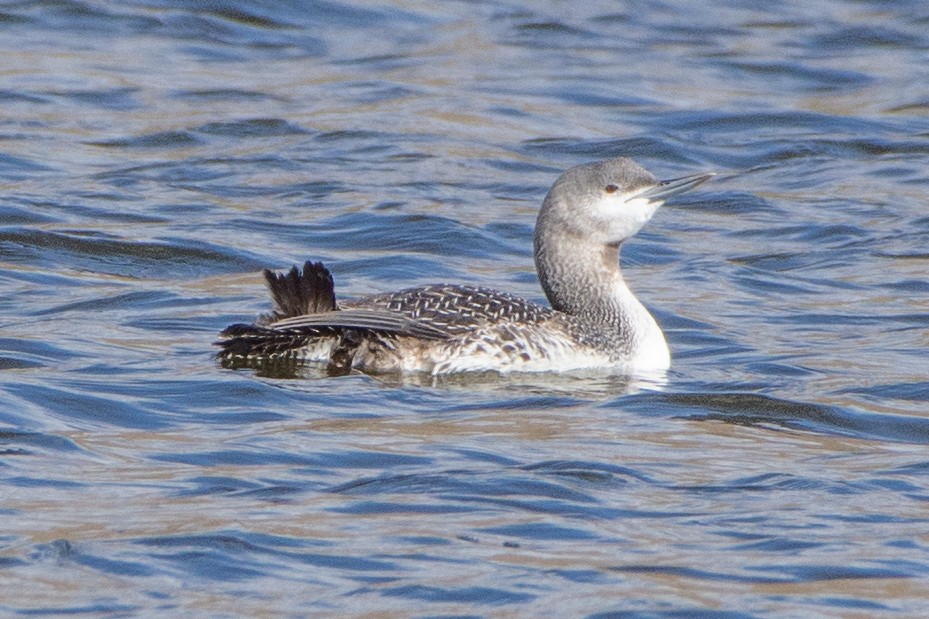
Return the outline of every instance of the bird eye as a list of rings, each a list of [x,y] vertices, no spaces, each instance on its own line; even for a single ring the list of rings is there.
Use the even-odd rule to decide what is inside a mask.
[[[607,193],[611,194],[616,192],[619,189],[617,185],[613,184],[608,184],[604,189]]]

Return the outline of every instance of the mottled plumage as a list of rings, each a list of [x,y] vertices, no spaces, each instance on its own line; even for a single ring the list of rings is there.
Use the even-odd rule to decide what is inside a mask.
[[[670,359],[664,337],[654,320],[626,286],[618,265],[619,244],[638,230],[666,198],[700,184],[712,175],[701,175],[660,182],[630,159],[620,158],[570,169],[558,179],[545,199],[536,227],[535,258],[540,280],[552,307],[547,307],[489,288],[463,285],[436,285],[419,287],[337,302],[332,277],[322,263],[307,262],[301,271],[295,267],[285,273],[264,272],[274,304],[272,312],[252,325],[234,324],[221,333],[219,358],[231,366],[258,366],[277,359],[325,362],[330,373],[337,374],[357,369],[368,372],[426,372],[434,374],[469,371],[550,371],[609,367],[626,372],[667,369]]]

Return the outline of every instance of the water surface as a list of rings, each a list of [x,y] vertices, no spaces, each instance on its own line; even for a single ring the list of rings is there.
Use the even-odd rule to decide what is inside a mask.
[[[284,3],[48,0],[0,5],[0,537],[0,610],[8,615],[219,616],[911,617],[929,613],[929,419],[929,279],[929,93],[929,9],[921,2],[782,1],[751,9],[734,2],[366,2]],[[718,178],[667,206],[622,250],[626,275],[668,334],[675,362],[664,386],[633,389],[623,376],[482,376],[407,381],[360,376],[324,379],[310,369],[293,381],[220,368],[211,355],[218,330],[268,309],[259,270],[316,259],[331,266],[340,296],[440,281],[482,283],[541,300],[530,256],[535,213],[550,183],[568,166],[616,155],[632,156],[663,178],[714,170]]]

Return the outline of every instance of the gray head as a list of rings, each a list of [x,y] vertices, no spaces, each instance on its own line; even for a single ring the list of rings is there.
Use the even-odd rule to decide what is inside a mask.
[[[695,187],[710,178],[714,174],[701,174],[661,182],[652,174],[629,158],[621,157],[575,167],[562,174],[554,184],[545,199],[537,224],[537,244],[540,235],[551,234],[579,236],[589,243],[607,245],[617,245],[639,231],[666,199]]]

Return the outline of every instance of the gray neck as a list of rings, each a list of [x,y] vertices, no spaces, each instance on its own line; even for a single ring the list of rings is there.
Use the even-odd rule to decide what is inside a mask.
[[[619,265],[619,244],[592,246],[589,238],[574,237],[571,233],[558,235],[546,234],[544,228],[535,237],[535,261],[542,286],[553,309],[575,317],[587,325],[588,334],[602,334],[615,344],[602,343],[607,346],[617,346],[620,353],[636,359],[643,355],[645,365],[666,368],[669,363],[669,352],[661,330],[649,312],[635,297],[624,281]]]
[[[638,311],[633,305],[641,307],[627,287],[621,273],[619,265],[619,245],[604,245],[591,248],[589,239],[575,238],[570,233],[557,236],[537,234],[535,245],[535,262],[542,287],[553,308],[567,314],[585,318],[598,323],[620,324],[625,313]]]

